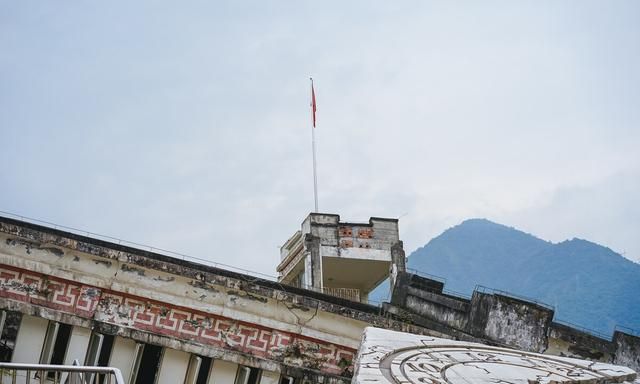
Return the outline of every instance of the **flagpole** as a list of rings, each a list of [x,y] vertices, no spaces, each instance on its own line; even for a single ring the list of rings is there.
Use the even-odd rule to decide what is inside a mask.
[[[311,105],[312,132],[312,143],[313,165],[314,189],[314,193],[315,211],[317,214],[318,210],[318,204],[317,181],[317,173],[316,154],[315,131],[315,107],[316,109],[315,100],[315,96],[313,86],[313,80],[314,79],[310,78],[311,82],[311,92],[312,96]]]

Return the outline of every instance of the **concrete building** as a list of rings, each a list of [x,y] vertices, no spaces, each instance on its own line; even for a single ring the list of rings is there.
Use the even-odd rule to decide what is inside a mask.
[[[389,271],[405,271],[405,254],[400,240],[397,219],[371,218],[368,223],[352,223],[340,222],[339,215],[311,213],[303,222],[300,229],[281,248],[281,262],[277,268],[279,275],[278,281],[286,284],[315,290],[355,301],[366,302],[370,292],[389,276]]]
[[[106,241],[20,220],[0,216],[0,356],[3,361],[34,363],[69,364],[76,358],[83,364],[119,367],[128,383],[250,384],[265,383],[348,383],[352,379],[356,354],[365,328],[372,326],[384,329],[547,354],[570,356],[624,365],[637,370],[640,366],[640,338],[628,332],[617,332],[610,341],[553,321],[553,309],[497,292],[477,292],[469,299],[446,294],[442,283],[407,273],[396,220],[372,218],[367,224],[341,223],[338,216],[312,214],[304,221],[301,230],[283,246],[278,282]],[[390,273],[394,281],[392,300],[381,307],[364,303],[370,288]],[[355,268],[353,281],[340,274],[347,268]]]

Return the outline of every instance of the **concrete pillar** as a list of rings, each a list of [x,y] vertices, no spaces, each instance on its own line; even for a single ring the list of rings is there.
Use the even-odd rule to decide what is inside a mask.
[[[323,286],[322,281],[322,263],[320,251],[321,240],[320,237],[315,236],[311,234],[306,234],[304,240],[305,248],[309,253],[307,257],[309,257],[311,262],[311,283],[312,287],[321,292]]]
[[[633,335],[616,330],[613,336],[613,343],[615,347],[615,350],[613,363],[626,366],[637,371],[640,371],[640,336]]]
[[[120,369],[126,383],[130,382],[129,381],[133,365],[135,360],[136,344],[134,340],[116,336],[115,338],[110,360],[109,365],[116,368]]]
[[[77,326],[73,326],[64,359],[64,365],[73,365],[74,360],[78,360],[78,365],[84,365],[84,361],[91,335],[91,330],[87,328]],[[67,374],[63,373],[60,381],[64,383],[67,381]]]
[[[280,374],[278,372],[270,371],[263,370],[261,375],[260,384],[278,384],[280,378]]]
[[[23,315],[16,340],[16,345],[12,357],[12,363],[26,363],[37,364],[39,360],[48,325],[48,321],[44,319],[27,315]],[[26,371],[22,371],[17,373],[16,383],[21,384],[26,383]],[[11,382],[12,379],[7,371],[3,373],[2,382]],[[34,375],[32,371],[30,382],[35,382]]]
[[[405,272],[401,272],[393,271],[390,280],[390,291],[391,303],[395,306],[399,307],[404,308],[406,305],[408,290],[410,283],[411,276]],[[395,269],[395,265],[392,264],[392,269]]]
[[[23,315],[16,341],[15,349],[12,358],[12,362],[17,363],[28,363],[37,364],[39,360],[48,325],[48,320],[41,318],[27,315]]]
[[[404,274],[406,271],[406,261],[405,254],[402,241],[397,241],[391,248],[391,263],[389,273],[389,280],[390,284],[389,287],[390,291],[388,296],[394,298],[394,293],[395,291],[397,296],[396,288],[399,283],[398,276]]]
[[[208,384],[234,384],[238,368],[238,364],[230,362],[219,360],[214,360],[212,363],[212,367],[209,378]]]
[[[190,357],[189,353],[168,348],[165,347],[158,375],[157,384],[170,384],[183,383],[188,368]]]
[[[87,328],[77,326],[73,326],[72,330],[64,361],[65,365],[72,365],[74,360],[77,359],[80,365],[84,364],[85,357],[90,339],[91,335],[91,330]]]
[[[308,289],[313,286],[313,281],[312,266],[311,255],[307,253],[304,257],[303,265],[304,271],[304,278],[302,282],[303,285],[302,288],[306,288]]]
[[[403,248],[403,242],[399,241],[392,245],[391,250],[391,258],[392,262],[396,267],[398,272],[406,272],[406,261],[405,252]]]

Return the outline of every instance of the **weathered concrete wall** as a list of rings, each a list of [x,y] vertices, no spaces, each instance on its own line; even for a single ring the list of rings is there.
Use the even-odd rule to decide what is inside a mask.
[[[403,248],[403,242],[399,240],[391,245],[391,255],[392,263],[395,267],[398,272],[406,272],[406,259],[405,252]]]
[[[391,315],[381,316],[378,308],[235,273],[30,224],[0,218],[0,273],[3,277],[0,293],[0,307],[43,318],[94,329],[138,341],[278,372],[291,371],[302,377],[338,382],[342,380],[335,374],[348,376],[360,333],[368,324],[394,329],[443,337],[447,336],[403,321]]]
[[[83,365],[84,363],[86,352],[89,344],[91,333],[91,329],[83,327],[78,326],[74,326],[72,329],[71,335],[67,349],[64,363],[69,365],[73,364],[74,360],[78,360],[79,364]]]
[[[46,332],[48,321],[45,319],[38,317],[26,315],[22,317],[22,319],[17,338],[16,347],[13,354],[12,361],[18,363],[33,363],[39,361],[41,351]]]
[[[280,378],[280,374],[278,372],[268,371],[263,371],[260,380],[260,384],[278,384]]]
[[[610,341],[569,326],[564,324],[553,322],[550,326],[548,334],[548,347],[546,353],[561,356],[605,362],[613,362],[612,354],[614,350],[613,345]]]
[[[640,337],[616,331],[614,332],[613,343],[615,345],[615,349],[613,361],[616,364],[627,366],[635,370],[640,372]]]
[[[522,350],[541,353],[547,349],[547,341],[546,332],[553,316],[553,311],[539,306],[509,297],[495,294],[491,295],[479,294],[475,293],[471,301],[472,308],[477,306],[488,307],[486,318],[481,320],[476,317],[471,317],[472,324],[478,321],[484,324],[484,329],[478,335]]]
[[[433,320],[439,321],[444,323],[451,327],[461,330],[465,330],[467,326],[469,306],[469,302],[464,300],[426,291],[422,291],[409,286],[407,298],[406,306],[416,313]]]
[[[399,270],[396,274],[396,283],[392,287],[391,303],[396,306],[403,307],[407,307],[407,299],[410,293],[408,288],[414,288],[414,291],[437,293],[439,294],[443,292],[444,283],[437,281],[420,277],[414,274],[404,272]],[[412,310],[412,308],[407,308],[408,310]]]
[[[498,293],[474,292],[470,301],[443,293],[444,283],[408,273],[398,273],[397,282],[393,288],[392,303],[385,306],[386,310],[393,313],[407,321],[447,334],[459,340],[475,341],[517,348],[522,350],[624,365],[640,371],[640,338],[620,332],[616,332],[613,341],[596,336],[585,331],[562,324],[552,322],[554,313],[552,309],[536,303]]]
[[[376,255],[387,258],[392,248],[399,242],[398,219],[370,218],[369,223],[350,223],[340,222],[339,215],[311,213],[302,224],[301,229],[302,236],[309,235],[319,238],[323,256],[334,256],[354,257],[358,258],[360,253],[371,259],[376,259]],[[299,236],[297,232],[292,238]]]
[[[80,285],[48,275],[44,275],[0,265],[0,273],[5,277],[5,288],[0,293],[3,298],[0,303],[11,308],[11,303],[21,303],[31,309],[22,308],[23,314],[38,310],[41,316],[46,317],[43,307],[56,312],[65,312],[69,315],[115,325],[122,328],[131,328],[211,347],[226,348],[270,360],[278,360],[338,374],[343,370],[339,365],[341,360],[353,360],[353,349],[319,340],[297,333],[285,332],[241,320],[216,315],[146,298],[94,287]],[[320,314],[308,309],[299,315],[299,321],[311,321]],[[290,347],[295,347],[299,354],[288,355]],[[166,345],[171,348],[186,349],[178,342],[178,346]],[[345,327],[337,321],[334,328]],[[156,340],[155,345],[164,345]],[[315,329],[316,335],[321,333]],[[318,320],[324,320],[322,315]]]
[[[466,332],[469,315],[469,300],[449,295],[443,293],[444,284],[439,281],[423,278],[414,274],[401,272],[397,274],[397,283],[394,285],[392,293],[392,304],[397,307],[404,308],[409,312],[420,316],[422,321],[426,320],[430,320],[431,327],[441,330],[435,323],[438,323],[451,329]]]
[[[572,346],[565,333],[555,332],[549,323],[553,313],[530,303],[501,295],[479,294],[470,301],[444,294],[443,283],[398,271],[391,305],[385,306],[386,312],[378,308],[256,278],[33,225],[0,218],[0,308],[18,311],[45,320],[53,320],[117,336],[116,346],[120,338],[142,342],[307,379],[313,382],[348,382],[354,349],[359,345],[359,336],[366,325],[433,336],[503,345],[538,351],[549,345],[546,352],[575,353],[585,344],[578,340]],[[638,354],[636,342],[620,336],[620,340],[603,354],[602,359],[613,358],[633,364]]]
[[[321,237],[311,234],[304,234],[305,253],[307,255],[309,262],[305,269],[310,270],[309,276],[308,285],[312,287],[317,287],[319,290],[322,286],[323,277],[322,274],[322,258],[320,252]]]
[[[236,373],[238,368],[237,364],[221,360],[215,360],[212,364],[212,373],[209,380],[209,384],[234,384]]]
[[[184,382],[185,377],[188,367],[190,355],[184,352],[171,349],[166,349],[164,352],[158,376],[157,384],[172,384]]]
[[[120,369],[124,379],[128,384],[135,359],[136,345],[136,341],[134,340],[116,336],[114,340],[114,343],[111,355],[110,364],[112,366]]]
[[[405,254],[399,239],[398,220],[372,217],[368,223],[353,223],[341,222],[339,216],[331,214],[310,213],[301,225],[301,230],[295,232],[281,248],[281,262],[276,268],[279,275],[278,281],[300,286],[301,274],[304,270],[304,282],[306,287],[317,291],[330,293],[340,297],[347,297],[357,301],[366,302],[370,291],[387,278],[398,270],[405,271]],[[357,292],[345,293],[344,289],[357,289]],[[340,273],[347,270],[352,272],[348,274]]]

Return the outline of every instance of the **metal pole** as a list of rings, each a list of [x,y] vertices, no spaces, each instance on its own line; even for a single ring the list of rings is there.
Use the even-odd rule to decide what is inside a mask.
[[[313,163],[314,185],[314,191],[315,209],[316,214],[318,211],[318,202],[317,185],[317,181],[316,160],[316,155],[315,134],[315,128],[312,128],[312,136],[313,158]]]
[[[313,80],[314,79],[310,78],[311,82],[311,89],[312,93],[311,108],[312,130],[312,141],[313,163],[314,189],[315,212],[318,213],[318,204],[317,181],[316,149],[315,138],[315,124],[314,97]]]

